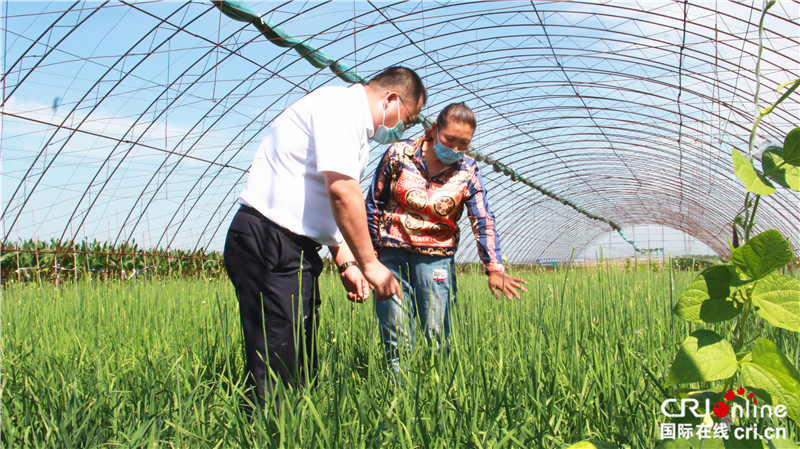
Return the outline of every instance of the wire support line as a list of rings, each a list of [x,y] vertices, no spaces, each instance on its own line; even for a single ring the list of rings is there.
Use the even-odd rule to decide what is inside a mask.
[[[684,50],[686,46],[686,29],[688,13],[688,1],[684,0],[682,5],[683,7],[683,15],[681,41],[678,64],[678,84],[677,107],[679,121],[677,137],[678,137],[678,179],[680,183],[679,191],[680,195],[678,209],[679,211],[683,209],[684,196],[683,193],[685,190],[683,183],[683,123],[682,102],[683,86],[682,82],[683,78],[684,56]]]
[[[236,20],[251,23],[275,45],[295,48],[305,60],[318,68],[328,67],[338,76],[348,81],[363,83],[365,80],[345,65],[331,58],[306,42],[298,43],[297,39],[277,28],[273,28],[254,12],[243,1],[235,4],[224,1],[214,1],[213,4],[219,8],[221,12]],[[618,232],[623,239],[632,245],[637,252],[644,252],[632,240],[626,237],[621,227],[611,220],[589,212],[552,192],[539,186],[507,165],[489,156],[485,156],[470,146],[469,154],[477,160],[492,165],[495,172],[501,172],[510,177],[512,181],[520,181],[545,195],[554,199],[570,207],[579,213],[589,218],[606,223],[613,229]],[[370,5],[378,13],[413,45],[444,72],[449,73],[390,19],[370,1]],[[458,79],[450,75],[453,80],[478,99],[482,98],[467,87],[462,85]],[[420,114],[420,120],[426,128],[432,125],[427,118]],[[502,117],[505,116],[484,100],[480,100],[488,107]],[[520,129],[520,131],[535,141],[534,137]]]
[[[383,68],[398,63],[419,70],[434,99],[425,108],[436,112],[456,97],[472,102],[480,123],[468,155],[476,159],[491,191],[510,254],[547,257],[592,245],[596,236],[614,229],[583,212],[613,219],[644,249],[648,238],[629,228],[641,223],[659,223],[696,238],[723,258],[729,251],[730,220],[744,191],[729,164],[730,147],[743,148],[750,126],[756,52],[753,16],[761,3],[674,1],[668,4],[581,1],[541,3],[520,3],[356,2],[272,3],[257,15],[271,26],[299,32],[271,38],[250,21],[237,25],[217,16],[220,0],[170,3],[128,0],[91,7],[72,1],[41,7],[4,5],[5,67],[0,123],[7,131],[2,143],[11,198],[2,214],[7,240],[30,235],[55,238],[108,233],[109,242],[147,239],[174,247],[219,247],[251,162],[245,157],[280,113],[303,94],[338,82],[327,70],[313,70],[307,58],[329,52],[332,63],[346,62],[363,73],[363,83]],[[765,46],[761,70],[764,101],[780,94],[773,91],[800,61],[797,0],[785,0],[766,15]],[[756,228],[774,227],[797,241],[798,194],[787,190],[762,201],[763,216]],[[758,136],[777,145],[800,120],[795,96],[763,123]],[[371,144],[367,176],[385,146]],[[113,33],[125,22],[139,25],[133,33]],[[290,44],[291,48],[265,47],[268,42]],[[631,248],[613,235],[608,238]]]
[[[215,166],[232,169],[246,173],[250,170],[239,167],[213,161],[183,153],[178,152],[126,139],[122,139],[72,127],[48,122],[4,111],[0,111],[2,115],[33,122],[55,128],[81,133],[111,140],[120,143],[133,145],[150,149],[171,155],[181,156],[180,157],[194,160]]]
[[[608,137],[603,127],[599,125],[586,102],[585,98],[580,93],[560,61],[559,61],[549,34],[542,18],[534,2],[531,2],[531,4],[541,27],[556,65],[562,73],[571,89],[582,105],[594,127],[597,129],[609,145],[612,151],[627,169],[631,175],[636,181],[639,186],[641,186],[641,181],[625,160],[618,155],[613,143]]]
[[[626,237],[621,227],[611,220],[589,212],[577,205],[542,187],[520,174],[509,166],[489,156],[485,156],[470,146],[470,155],[479,161],[492,165],[495,172],[501,172],[510,177],[512,181],[520,181],[543,194],[570,207],[579,213],[589,218],[606,223],[619,233],[624,240],[633,246],[637,252],[646,252],[641,249],[630,239]],[[538,140],[521,128],[493,106],[452,75],[415,42],[405,31],[401,29],[379,8],[370,1],[368,2],[378,13],[413,45],[444,73],[448,74],[457,84],[483,103],[501,117],[509,122],[523,134],[534,142]],[[575,91],[576,95],[583,101],[579,94]],[[424,123],[428,128],[430,123]],[[594,123],[594,118],[590,116]],[[595,126],[599,127],[595,121]]]

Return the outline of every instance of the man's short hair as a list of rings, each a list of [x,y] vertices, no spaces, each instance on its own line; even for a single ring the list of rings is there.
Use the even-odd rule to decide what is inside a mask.
[[[427,92],[421,79],[414,70],[400,66],[393,66],[382,71],[371,79],[368,84],[375,84],[389,90],[397,90],[401,98],[408,99],[405,101],[415,100],[414,106],[421,97],[423,106],[427,103]]]

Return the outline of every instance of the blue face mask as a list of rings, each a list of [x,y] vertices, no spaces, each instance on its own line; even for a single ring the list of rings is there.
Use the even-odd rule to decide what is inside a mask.
[[[403,121],[399,120],[400,114],[400,106],[398,100],[398,123],[391,129],[389,129],[382,124],[377,129],[371,139],[381,144],[390,144],[399,141],[402,137],[405,130],[405,125]],[[386,111],[384,108],[383,113],[383,121],[385,124],[385,115]]]
[[[442,144],[437,131],[437,138],[438,142],[434,145],[434,149],[437,157],[443,164],[449,165],[459,161],[463,158],[464,154]]]

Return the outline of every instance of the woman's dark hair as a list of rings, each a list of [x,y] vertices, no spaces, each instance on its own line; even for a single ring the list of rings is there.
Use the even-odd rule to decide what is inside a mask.
[[[455,122],[469,125],[474,129],[477,127],[477,121],[474,113],[463,101],[458,103],[452,103],[445,107],[439,114],[436,121],[438,125],[439,129],[447,127],[448,123]]]

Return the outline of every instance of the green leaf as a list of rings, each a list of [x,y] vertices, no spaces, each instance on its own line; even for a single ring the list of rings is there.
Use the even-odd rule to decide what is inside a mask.
[[[753,439],[748,440],[746,439],[738,440],[733,437],[733,428],[729,433],[729,439],[715,438],[709,438],[699,439],[696,435],[689,439],[682,438],[678,438],[670,440],[665,440],[656,447],[656,449],[764,449],[762,441]]]
[[[678,439],[670,439],[662,441],[655,449],[695,449],[700,448],[699,441],[695,436],[691,439],[686,439],[682,438]],[[723,449],[721,445],[716,445],[719,444],[715,441],[711,447],[708,442],[703,448],[707,447],[715,449]],[[709,440],[710,443],[715,440]]]
[[[688,439],[684,438],[679,438],[664,440],[655,448],[657,449],[725,449],[725,440],[718,438],[705,438],[701,440],[696,436]],[[692,430],[695,431],[696,427]]]
[[[744,185],[748,191],[754,193],[762,195],[769,195],[775,192],[776,190],[769,180],[756,170],[751,161],[750,161],[735,148],[732,151],[734,170],[736,175]]]
[[[753,290],[753,304],[758,307],[756,313],[774,326],[800,333],[800,281],[778,273],[774,273],[758,281]]]
[[[800,166],[800,126],[790,131],[786,136],[784,142],[784,151],[783,156],[786,163],[795,167]]]
[[[775,439],[775,438],[771,440],[767,440],[765,447],[769,449],[798,449],[798,444],[794,442],[791,438],[787,438]]]
[[[1,256],[0,257],[0,262],[1,262],[17,254],[17,251],[6,251],[6,253]]]
[[[775,228],[759,234],[752,238],[742,247],[734,249],[731,254],[731,262],[746,275],[754,279],[762,277],[779,268],[789,263],[793,259],[792,249],[788,241]]]
[[[736,317],[740,311],[739,304],[729,298],[731,280],[737,278],[729,266],[721,265],[709,267],[699,274],[686,289],[673,309],[673,313],[689,321],[712,323],[724,321]]]
[[[796,191],[800,191],[800,167],[785,165],[781,169],[775,170],[775,168],[784,162],[783,155],[783,149],[779,147],[770,147],[762,156],[762,167],[765,174],[770,172],[769,177],[778,184],[786,188],[791,189]]]
[[[617,444],[609,442],[591,441],[584,441],[571,446],[566,449],[616,449],[619,447]]]
[[[764,449],[763,440],[757,439],[737,439],[729,437],[729,440],[722,440],[724,449]],[[743,426],[733,426],[728,435],[734,435],[735,429]],[[706,445],[702,448],[705,449]]]
[[[796,422],[800,424],[800,374],[789,360],[773,342],[762,338],[755,343],[752,353],[752,360],[740,362],[742,383],[749,387],[761,398],[772,406],[782,405],[786,407],[788,416]]]
[[[713,331],[700,329],[694,332],[684,340],[670,368],[666,382],[666,386],[685,383],[703,382],[729,378],[735,374],[737,369],[737,360],[730,343]]]

